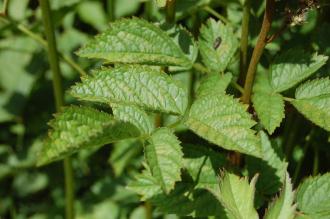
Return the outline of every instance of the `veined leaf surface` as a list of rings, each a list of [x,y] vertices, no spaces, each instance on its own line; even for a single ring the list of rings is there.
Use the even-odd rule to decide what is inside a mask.
[[[188,98],[186,90],[176,81],[162,71],[146,66],[133,65],[131,66],[122,65],[115,68],[107,68],[95,71],[93,75],[83,78],[81,83],[79,83],[72,87],[71,92],[72,95],[82,100],[101,102],[109,104],[114,104],[133,105],[151,110],[183,115],[187,106]]]
[[[128,138],[138,137],[140,134],[139,130],[133,125],[129,123],[115,120],[112,116],[108,114],[89,107],[82,107],[73,106],[64,108],[63,112],[57,114],[54,120],[50,121],[49,125],[54,129],[50,131],[37,161],[37,165],[43,165],[58,159],[60,159],[79,150],[91,147],[95,147]]]
[[[237,100],[230,96],[223,94],[207,96],[198,99],[192,105],[187,122],[188,127],[197,134],[215,144],[228,150],[232,150],[259,157],[261,153],[260,140],[255,134],[251,127],[255,125],[255,122],[251,119],[250,114],[246,112],[246,106],[240,104]]]
[[[78,55],[89,58],[99,58],[111,63],[131,63],[146,64],[168,66],[181,66],[188,67],[192,65],[191,61],[188,58],[168,35],[158,27],[142,19],[136,18],[130,19],[121,19],[110,24],[110,28],[103,33],[97,36],[78,51]]]

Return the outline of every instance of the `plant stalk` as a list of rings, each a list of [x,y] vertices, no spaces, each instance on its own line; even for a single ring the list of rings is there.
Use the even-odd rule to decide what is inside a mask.
[[[275,4],[275,0],[266,0],[266,9],[265,11],[261,29],[257,42],[257,43],[253,51],[252,57],[248,68],[244,86],[244,92],[241,98],[242,102],[249,105],[251,96],[255,75],[259,61],[266,45],[267,41],[268,33],[271,27],[273,13]]]
[[[175,0],[167,0],[166,3],[166,21],[170,24],[174,23],[175,21]]]
[[[54,29],[49,2],[49,0],[39,0],[42,13],[43,23],[44,23],[45,33],[48,44],[48,52],[50,67],[52,72],[53,80],[53,87],[55,99],[56,106],[56,110],[59,111],[64,104],[64,98],[62,84],[61,74],[59,64],[59,58],[58,54]],[[64,160],[65,189],[66,199],[66,219],[74,219],[74,197],[73,176],[73,172],[72,165],[70,157],[66,157]]]
[[[116,0],[108,0],[108,2],[106,3],[108,3],[107,7],[108,11],[108,17],[110,22],[113,22],[115,19],[115,10]]]
[[[249,30],[250,12],[251,8],[251,4],[250,0],[246,0],[243,7],[243,13],[242,28],[240,46],[240,69],[239,84],[244,84],[244,80],[246,76],[247,67],[248,63],[248,46]]]

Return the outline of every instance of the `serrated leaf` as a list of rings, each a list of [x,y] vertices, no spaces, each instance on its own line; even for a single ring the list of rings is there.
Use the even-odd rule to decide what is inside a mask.
[[[321,176],[311,177],[304,180],[302,184],[298,187],[296,201],[297,199],[298,209],[301,211],[307,216],[314,219],[319,218],[329,218],[330,216],[330,172]]]
[[[203,79],[197,91],[197,96],[199,97],[221,93],[225,93],[226,90],[228,86],[232,79],[232,75],[231,73],[227,73],[225,74],[212,74]]]
[[[184,166],[188,173],[191,177],[195,184],[195,189],[199,188],[202,189],[211,189],[217,186],[219,181],[218,173],[220,169],[224,167],[227,161],[225,156],[215,151],[211,150],[204,146],[200,145],[183,145],[184,159]]]
[[[129,105],[111,104],[112,110],[115,118],[122,121],[128,122],[134,125],[144,134],[151,134],[155,127],[147,113],[138,107],[137,107],[133,105]]]
[[[305,83],[299,86],[296,91],[296,99],[291,102],[295,107],[299,111],[308,119],[315,123],[317,125],[329,131],[330,131],[330,78],[325,78],[323,79],[316,79]]]
[[[301,85],[296,89],[295,96],[298,99],[311,98],[323,95],[330,94],[330,80],[327,76],[326,78],[320,78],[308,81]]]
[[[190,110],[187,122],[186,123],[190,129],[203,138],[228,150],[232,150],[258,157],[260,156],[260,140],[250,128],[256,124],[251,118],[250,114],[246,112],[246,107],[238,102],[238,100],[230,96],[223,94],[219,94],[217,95],[207,96],[203,98],[198,98],[193,104]]]
[[[294,194],[290,178],[289,177],[288,173],[287,173],[285,178],[285,182],[282,190],[278,198],[277,198],[269,205],[264,218],[267,219],[293,219],[295,215],[296,204],[295,206],[294,203]]]
[[[286,90],[294,86],[310,76],[314,73],[325,64],[329,57],[321,55],[313,54],[306,52],[302,49],[290,49],[280,55],[276,57],[270,68],[270,81],[273,88],[275,92],[281,92]]]
[[[238,42],[231,27],[227,25],[225,25],[220,21],[216,21],[213,19],[209,19],[206,24],[202,26],[200,35],[199,40],[199,44],[200,52],[202,57],[202,61],[211,72],[218,73],[223,72],[227,67],[231,59],[234,55],[237,48]]]
[[[186,90],[176,81],[162,71],[147,66],[131,65],[122,65],[115,68],[105,68],[94,72],[94,74],[84,78],[82,78],[82,82],[77,84],[71,88],[71,94],[76,97],[82,100],[93,101],[114,104],[133,105],[144,108],[168,113],[179,114],[184,114],[186,107],[187,107],[188,97]]]
[[[181,150],[180,142],[170,129],[166,128],[160,128],[153,133],[145,147],[145,156],[150,168],[152,175],[157,181],[158,183],[165,192],[165,193],[169,193],[174,187],[175,183],[181,179],[180,175],[183,164],[183,154]]]
[[[108,62],[113,63],[133,63],[157,65],[170,66],[179,66],[188,67],[192,65],[190,61],[181,50],[167,34],[158,27],[142,19],[136,18],[130,19],[120,19],[111,24],[109,29],[97,36],[78,51],[78,55],[89,58],[97,58],[104,59]]]
[[[244,219],[248,218],[251,219],[255,219],[259,218],[257,212],[254,208],[254,201],[255,185],[257,178],[257,176],[254,177],[249,184],[248,179],[245,177],[241,178],[233,174],[229,173],[224,173],[224,175],[220,181],[219,189],[217,191],[213,191],[214,194],[224,207],[230,217],[231,218],[240,219]]]
[[[261,158],[247,157],[247,166],[250,177],[256,174],[260,174],[258,178],[258,181],[256,185],[258,193],[262,195],[267,195],[276,193],[284,181],[285,180],[284,176],[288,165],[282,157],[279,151],[279,148],[276,148],[272,143],[268,137],[266,133],[262,131],[259,133],[261,141]]]
[[[99,146],[124,139],[137,137],[141,134],[136,127],[129,123],[115,120],[111,115],[101,112],[89,107],[83,107],[72,106],[64,108],[62,113],[57,114],[54,120],[50,121],[49,125],[53,128],[49,133],[44,145],[40,153],[37,161],[37,165],[43,165],[66,156],[82,149]]]
[[[281,122],[285,116],[284,111],[284,101],[281,95],[273,90],[270,84],[268,79],[267,74],[263,74],[266,72],[262,72],[257,75],[255,85],[254,83],[252,100],[254,108],[256,111],[261,123],[265,128],[269,134],[273,133],[277,127],[279,127]]]

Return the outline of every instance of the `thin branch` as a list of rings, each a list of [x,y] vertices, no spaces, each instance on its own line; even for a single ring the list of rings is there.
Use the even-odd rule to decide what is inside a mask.
[[[226,24],[230,24],[230,21],[220,14],[214,10],[210,7],[209,6],[205,6],[203,9],[207,12],[214,16]]]
[[[268,33],[271,27],[272,19],[273,11],[274,13],[275,0],[267,0],[266,4],[266,8],[260,33],[258,39],[257,43],[254,49],[251,60],[249,65],[245,82],[244,87],[244,92],[242,97],[241,98],[242,102],[249,105],[251,96],[253,84],[254,83],[255,75],[260,58],[267,43],[267,39]]]

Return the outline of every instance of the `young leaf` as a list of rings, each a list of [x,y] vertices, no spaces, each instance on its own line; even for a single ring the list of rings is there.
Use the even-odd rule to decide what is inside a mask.
[[[224,173],[224,175],[220,181],[219,189],[213,192],[217,198],[225,208],[226,212],[228,212],[229,218],[241,219],[245,219],[247,218],[251,219],[255,219],[259,218],[257,212],[254,207],[254,202],[255,184],[257,179],[257,175],[253,178],[249,184],[247,177],[242,178],[230,173]]]
[[[215,73],[219,73],[224,71],[229,63],[235,52],[237,48],[238,42],[235,36],[231,27],[227,25],[225,25],[220,21],[216,21],[213,19],[209,19],[206,25],[203,25],[201,29],[201,34],[199,38],[199,45],[203,63],[205,64],[208,69]]]
[[[192,65],[191,61],[186,56],[170,37],[163,31],[154,25],[142,19],[136,18],[131,19],[121,19],[111,24],[109,29],[92,40],[78,51],[78,55],[89,58],[97,58],[104,59],[108,62],[113,63],[134,63],[168,66],[179,66],[188,67]]]
[[[329,57],[323,55],[311,54],[306,52],[302,49],[291,49],[276,57],[270,68],[270,78],[271,84],[275,92],[281,92],[286,90],[292,87],[310,76],[314,73],[325,64]]]
[[[261,123],[265,128],[271,135],[277,127],[278,127],[285,116],[284,111],[284,101],[281,95],[273,90],[270,84],[268,79],[267,74],[263,74],[266,72],[261,72],[256,76],[256,81],[253,88],[253,93],[252,100],[254,108],[256,111]]]
[[[174,188],[175,182],[181,179],[180,175],[183,164],[183,152],[182,154],[180,143],[177,138],[170,129],[166,128],[160,128],[154,132],[148,141],[150,143],[145,146],[145,156],[150,168],[151,172],[153,176],[164,191],[168,193]]]
[[[308,178],[298,187],[297,194],[297,200],[298,208],[304,214],[310,218],[330,218],[330,172],[321,176],[312,177]]]
[[[285,180],[284,176],[288,165],[285,161],[280,155],[277,148],[274,147],[274,146],[268,137],[266,133],[262,131],[259,133],[261,141],[261,158],[247,157],[246,161],[250,177],[256,174],[260,174],[258,178],[258,181],[256,185],[258,192],[263,195],[267,195],[276,193],[284,181]]]
[[[115,118],[122,121],[129,122],[137,127],[142,132],[140,133],[149,134],[154,130],[154,126],[151,120],[145,111],[144,111],[138,107],[131,105],[111,104],[113,113]]]
[[[63,112],[57,114],[54,120],[50,121],[49,125],[53,128],[50,132],[40,153],[37,163],[40,166],[58,159],[60,159],[79,150],[91,147],[95,147],[128,138],[138,137],[140,133],[137,128],[129,123],[115,120],[112,116],[106,113],[98,111],[92,108],[72,106],[64,108]]]
[[[298,87],[296,91],[296,99],[291,102],[295,107],[299,111],[307,118],[316,124],[330,132],[330,87],[330,78],[324,78],[322,79],[318,79],[307,82]]]
[[[294,200],[294,194],[290,178],[289,177],[288,173],[287,173],[285,178],[285,182],[282,190],[278,198],[276,199],[269,205],[264,218],[267,219],[293,219],[295,213],[296,205],[293,204]]]
[[[226,90],[232,78],[232,74],[231,73],[228,73],[224,74],[212,74],[207,76],[201,83],[197,91],[198,98],[203,96],[216,94],[221,93],[225,93]]]
[[[131,65],[122,65],[115,68],[106,68],[95,71],[93,75],[83,78],[81,83],[79,83],[72,87],[71,92],[72,95],[80,99],[90,101],[95,101],[112,104],[133,105],[143,108],[176,114],[184,114],[188,100],[187,92],[179,83],[163,72],[147,66]]]
[[[188,119],[186,123],[190,129],[200,136],[228,150],[232,150],[258,157],[260,156],[260,140],[250,128],[255,125],[255,122],[251,119],[250,114],[246,112],[246,106],[242,105],[234,98],[221,93],[217,95],[206,96],[202,98],[198,98],[191,107]]]

